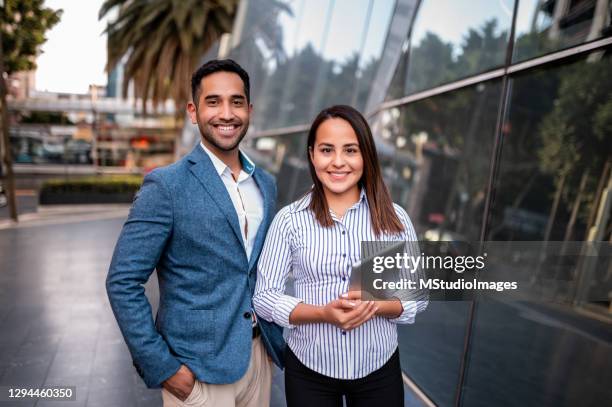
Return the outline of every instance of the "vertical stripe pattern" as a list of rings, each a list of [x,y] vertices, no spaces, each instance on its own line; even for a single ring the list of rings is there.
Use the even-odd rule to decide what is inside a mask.
[[[403,311],[399,318],[392,319],[376,316],[354,330],[344,331],[329,323],[313,323],[294,326],[289,321],[289,315],[300,302],[322,306],[348,291],[352,265],[361,259],[361,241],[416,241],[417,237],[407,213],[399,205],[394,205],[397,214],[405,229],[401,234],[376,237],[373,232],[366,195],[362,189],[359,202],[349,208],[342,219],[338,219],[332,212],[333,226],[328,228],[322,227],[308,208],[311,198],[310,194],[280,210],[271,224],[258,264],[258,277],[253,300],[256,312],[260,317],[289,329],[287,337],[288,345],[301,362],[312,370],[330,377],[340,379],[355,379],[363,377],[383,366],[389,359],[398,346],[396,323],[414,323],[416,313],[427,307],[427,299],[412,301],[402,301]],[[285,291],[287,279],[291,273],[294,279],[295,295],[287,295]]]

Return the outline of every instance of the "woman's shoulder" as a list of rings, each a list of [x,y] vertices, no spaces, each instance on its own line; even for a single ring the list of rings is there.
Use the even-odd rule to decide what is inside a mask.
[[[409,216],[404,208],[400,205],[394,202],[393,201],[393,206],[396,213],[400,219],[401,220],[406,219],[410,220]]]
[[[405,209],[400,205],[396,203],[393,203],[394,209],[400,221],[404,227],[405,228],[405,232],[404,233],[411,235],[414,233],[414,228],[411,220],[410,217]]]

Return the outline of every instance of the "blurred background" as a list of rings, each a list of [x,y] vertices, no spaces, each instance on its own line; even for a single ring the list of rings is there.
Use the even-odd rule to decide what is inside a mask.
[[[136,373],[108,306],[103,283],[114,244],[143,174],[187,154],[199,140],[198,129],[186,120],[185,105],[190,98],[189,79],[194,68],[210,58],[235,58],[250,74],[253,111],[249,132],[241,146],[254,161],[277,177],[280,208],[305,193],[311,184],[306,158],[306,135],[310,122],[322,108],[339,103],[353,105],[365,114],[372,126],[385,179],[395,202],[407,209],[421,240],[568,242],[612,242],[612,2],[608,0],[98,0],[3,0],[1,4],[1,71],[2,170],[0,203],[0,385],[77,385],[77,401],[67,405],[162,405],[158,391],[145,389]],[[407,405],[468,406],[612,406],[612,266],[608,266],[597,270],[578,264],[552,302],[463,301],[433,302],[414,325],[399,328]],[[546,259],[521,259],[520,253],[510,253],[506,261],[539,277]],[[282,376],[276,372],[272,405],[283,406]],[[154,276],[146,288],[155,309],[157,288]],[[18,405],[60,405],[56,402],[25,401]]]

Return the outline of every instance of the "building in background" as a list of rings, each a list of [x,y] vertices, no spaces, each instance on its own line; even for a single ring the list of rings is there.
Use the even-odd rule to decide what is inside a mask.
[[[610,0],[464,0],[292,0],[242,1],[245,12],[229,55],[247,69],[251,76],[254,109],[246,149],[260,165],[277,175],[280,207],[305,194],[311,183],[306,160],[306,131],[320,109],[337,103],[350,104],[365,112],[373,128],[385,178],[395,201],[407,209],[422,240],[515,241],[611,241],[612,80],[612,6]],[[610,405],[612,398],[612,322],[612,272],[587,277],[574,274],[575,290],[559,291],[556,303],[531,304],[469,301],[433,302],[414,325],[400,327],[402,364],[407,384],[431,403],[441,406],[533,405],[540,406]],[[183,144],[195,143],[197,132],[189,129],[183,132]],[[594,302],[589,292],[603,289],[603,299]]]

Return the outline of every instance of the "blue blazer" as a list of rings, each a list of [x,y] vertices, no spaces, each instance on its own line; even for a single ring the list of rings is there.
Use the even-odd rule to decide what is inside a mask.
[[[106,282],[107,293],[116,319],[130,351],[137,370],[149,387],[158,387],[178,370],[181,364],[186,364],[200,381],[216,384],[234,383],[243,376],[249,364],[252,340],[252,297],[255,286],[257,261],[275,209],[276,186],[272,177],[259,168],[255,169],[253,176],[263,196],[264,215],[248,262],[236,212],[225,187],[206,152],[198,144],[191,153],[172,165],[154,170],[146,176],[117,242]],[[281,327],[259,318],[262,340],[272,360],[281,368],[284,343]],[[143,285],[157,268],[160,296],[159,309],[154,323],[150,305],[145,296]]]

